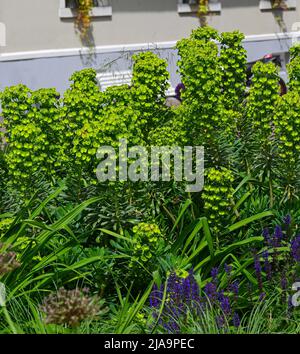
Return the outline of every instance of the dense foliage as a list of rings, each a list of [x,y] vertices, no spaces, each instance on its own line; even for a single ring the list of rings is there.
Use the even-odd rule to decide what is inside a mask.
[[[226,333],[299,332],[299,311],[291,303],[293,283],[299,278],[300,247],[299,216],[300,53],[298,45],[290,49],[289,93],[279,96],[278,71],[273,64],[257,63],[253,69],[253,78],[250,90],[246,88],[246,53],[242,46],[243,35],[237,31],[220,34],[210,27],[201,27],[176,44],[180,57],[178,66],[184,88],[180,107],[168,107],[165,102],[169,76],[167,62],[149,51],[133,56],[133,77],[131,85],[112,87],[101,93],[94,69],[86,69],[72,74],[70,87],[62,97],[53,89],[31,90],[23,85],[6,88],[0,95],[3,120],[3,147],[0,152],[0,281],[6,287],[6,301],[0,288],[0,333],[93,333],[105,332],[124,333]],[[120,177],[123,171],[116,164],[117,176],[114,180],[99,182],[95,176],[99,162],[98,147],[110,146],[119,151],[120,139],[126,139],[128,146],[141,145],[147,153],[151,146],[205,146],[205,183],[202,192],[186,193],[186,181],[153,182],[141,177],[135,182]]]

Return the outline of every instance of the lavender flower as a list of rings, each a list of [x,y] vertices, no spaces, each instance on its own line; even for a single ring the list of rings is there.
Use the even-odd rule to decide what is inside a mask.
[[[216,299],[217,293],[217,288],[215,284],[216,283],[210,282],[206,284],[204,288],[204,291],[210,301],[214,301]]]
[[[192,285],[192,290],[191,288],[192,296],[192,300],[197,301],[201,300],[199,298],[199,287],[196,281],[193,278]]]
[[[216,317],[217,328],[218,327],[220,329],[224,327],[225,325],[225,320],[224,315],[220,315]]]
[[[266,293],[262,292],[260,295],[259,300],[260,301],[264,300],[266,296]]]
[[[270,245],[271,244],[271,240],[270,235],[269,228],[264,228],[262,234],[266,243],[266,244]]]
[[[274,241],[273,246],[275,247],[279,247],[281,242],[283,238],[283,234],[281,226],[277,225],[275,226],[274,235]]]
[[[152,292],[151,292],[149,300],[150,300],[150,307],[155,307],[155,308],[159,306],[159,299],[158,288],[156,284],[154,284],[153,287]]]
[[[261,267],[258,255],[256,253],[254,256],[254,265],[256,276],[258,281],[258,285],[261,292],[262,292],[263,286],[262,282]]]
[[[191,279],[190,275],[186,277],[183,281],[183,295],[185,299],[189,302],[190,302],[191,298]]]
[[[262,255],[264,259],[264,269],[267,275],[267,279],[270,280],[272,279],[272,267],[269,261],[269,255],[268,251],[264,251]]]
[[[177,280],[177,276],[175,272],[172,272],[169,277],[167,283],[167,291],[169,292],[173,292],[175,289]]]
[[[237,279],[236,281],[234,281],[231,285],[230,283],[229,290],[233,292],[235,301],[239,300],[238,299],[239,289],[239,283]]]
[[[193,269],[191,269],[188,276],[185,278],[178,277],[175,272],[171,273],[167,280],[167,296],[165,304],[161,314],[159,323],[170,333],[179,333],[179,320],[186,317],[188,312],[191,311],[196,312],[199,306],[200,297],[198,285],[194,277]],[[163,285],[159,292],[156,285],[154,286],[150,295],[150,305],[154,310],[152,315],[156,318],[158,314],[157,310],[161,304],[163,289]]]
[[[238,313],[235,312],[233,316],[232,320],[234,327],[237,327],[237,329],[240,325],[240,319]]]
[[[225,296],[223,292],[220,292],[218,298],[220,306],[222,310],[225,314],[226,316],[230,315],[231,311],[231,308],[229,298],[226,296]]]
[[[211,271],[211,275],[214,282],[217,282],[217,280],[219,269],[217,267],[213,267]]]
[[[291,252],[292,256],[296,262],[300,262],[300,235],[297,235],[291,242]]]
[[[285,226],[289,227],[291,223],[291,215],[290,214],[286,215],[283,219],[283,223],[284,221]]]
[[[281,282],[281,286],[282,290],[286,290],[288,286],[288,282],[286,277],[285,274],[282,274],[280,284]]]
[[[232,266],[228,265],[225,263],[224,265],[224,269],[228,277],[230,277],[232,269]]]

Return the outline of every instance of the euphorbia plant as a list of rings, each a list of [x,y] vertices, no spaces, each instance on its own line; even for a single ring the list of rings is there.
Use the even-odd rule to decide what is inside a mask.
[[[239,105],[243,100],[245,91],[246,75],[247,52],[243,47],[242,42],[245,37],[242,33],[238,31],[232,32],[225,32],[221,34],[220,39],[221,45],[220,58],[220,62],[222,73],[222,83],[221,81],[224,107],[227,109],[239,110]]]
[[[274,143],[274,124],[273,122],[276,105],[279,96],[278,93],[278,83],[279,79],[278,74],[278,70],[273,63],[267,63],[257,62],[253,67],[252,71],[254,76],[252,81],[246,109],[247,118],[250,129],[250,135],[243,137],[248,140],[252,138],[256,146],[256,150],[249,159],[256,168],[262,181],[268,180],[269,185],[270,207],[273,207],[274,200],[273,191],[273,180],[275,176],[274,169],[275,157],[273,149]]]
[[[167,68],[167,61],[158,57],[153,52],[146,52],[133,56],[134,63],[133,68],[133,75],[131,91],[132,97],[132,105],[139,115],[139,118],[143,127],[144,138],[146,141],[149,131],[163,121],[166,112],[166,108],[164,104],[166,91],[169,85],[168,81],[169,75]]]
[[[190,141],[195,145],[200,144],[204,145],[206,155],[209,164],[216,166],[223,166],[226,159],[225,154],[222,153],[218,140],[219,135],[228,127],[228,120],[232,117],[223,113],[221,84],[222,80],[222,73],[220,69],[220,61],[218,55],[218,48],[216,43],[209,39],[215,39],[217,35],[216,31],[208,27],[202,28],[200,27],[193,32],[190,38],[181,40],[177,43],[177,47],[180,57],[178,64],[185,89],[182,96],[187,118],[187,131]]]
[[[298,198],[299,190],[299,175],[298,171],[299,167],[300,147],[300,99],[298,91],[291,91],[279,99],[276,111],[274,116],[275,130],[277,141],[279,160],[280,188],[281,186],[284,191],[282,201],[286,201],[291,202],[294,198]]]
[[[224,220],[225,216],[229,214],[232,203],[233,193],[234,191],[232,185],[234,179],[232,171],[231,171],[223,167],[219,169],[211,168],[207,171],[206,176],[206,182],[205,187],[203,191],[202,198],[204,201],[204,209],[208,218],[210,225],[211,229],[218,235],[224,225]]]
[[[278,98],[278,71],[273,63],[269,63],[265,64],[261,62],[257,62],[253,67],[252,71],[254,75],[247,104],[247,115],[253,130],[259,134],[261,138],[265,141],[269,138],[272,132],[272,121],[275,108],[275,104]]]

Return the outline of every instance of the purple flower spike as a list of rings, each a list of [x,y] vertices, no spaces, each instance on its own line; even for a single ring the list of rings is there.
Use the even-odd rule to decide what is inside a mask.
[[[270,245],[271,243],[269,228],[264,228],[262,234],[266,243],[266,244]]]
[[[206,284],[204,290],[205,293],[209,299],[211,301],[215,300],[217,294],[217,290],[216,285],[212,282],[210,282]]]
[[[269,261],[269,255],[268,251],[264,251],[262,255],[264,259],[264,268],[267,275],[267,279],[270,280],[272,279],[272,269],[271,265]]]
[[[216,317],[217,328],[218,327],[220,329],[224,327],[225,323],[225,319],[223,315],[220,315]]]
[[[224,269],[228,277],[229,276],[230,276],[232,270],[232,266],[228,265],[225,263],[224,265]]]
[[[239,289],[239,284],[238,280],[236,280],[229,286],[229,290],[233,292],[235,301],[239,300],[238,299]]]
[[[291,215],[289,214],[287,215],[283,218],[284,225],[285,224],[287,227],[290,226],[291,222]]]
[[[275,226],[274,237],[274,247],[279,247],[280,245],[280,243],[283,238],[283,234],[281,226],[277,225]]]
[[[258,281],[258,285],[261,292],[263,288],[262,280],[261,269],[261,267],[258,255],[256,253],[254,256],[254,265],[256,276]]]
[[[296,262],[300,262],[300,235],[297,235],[291,242],[291,252],[292,256]]]
[[[215,268],[212,268],[211,273],[211,275],[213,279],[213,281],[217,282],[218,273],[219,271],[217,267],[213,267]]]
[[[238,313],[235,312],[233,316],[232,320],[234,327],[238,328],[240,325],[240,318],[238,314]]]
[[[260,301],[264,300],[266,296],[266,295],[263,291],[260,295],[259,300]]]
[[[218,300],[219,300],[219,303],[222,310],[225,314],[226,316],[230,315],[231,311],[231,308],[229,299],[226,295],[225,297],[223,292],[220,292]]]
[[[284,274],[283,274],[281,278],[281,286],[282,290],[286,290],[288,286],[288,282],[287,279]]]

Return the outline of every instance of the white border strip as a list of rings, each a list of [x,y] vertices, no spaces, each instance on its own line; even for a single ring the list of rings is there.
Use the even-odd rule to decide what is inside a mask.
[[[0,54],[0,62],[23,60],[44,58],[59,57],[75,56],[85,54],[90,54],[90,48],[71,48],[69,49],[60,49],[46,50],[34,51],[20,52],[4,53]],[[170,41],[166,42],[148,43],[130,44],[120,45],[98,46],[94,47],[94,52],[98,54],[101,53],[107,53],[124,52],[144,50],[166,49],[170,49],[175,47],[177,41]],[[246,36],[244,42],[255,42],[275,40],[286,40],[299,37],[300,39],[300,31],[295,32],[280,33],[256,35],[252,35]]]

